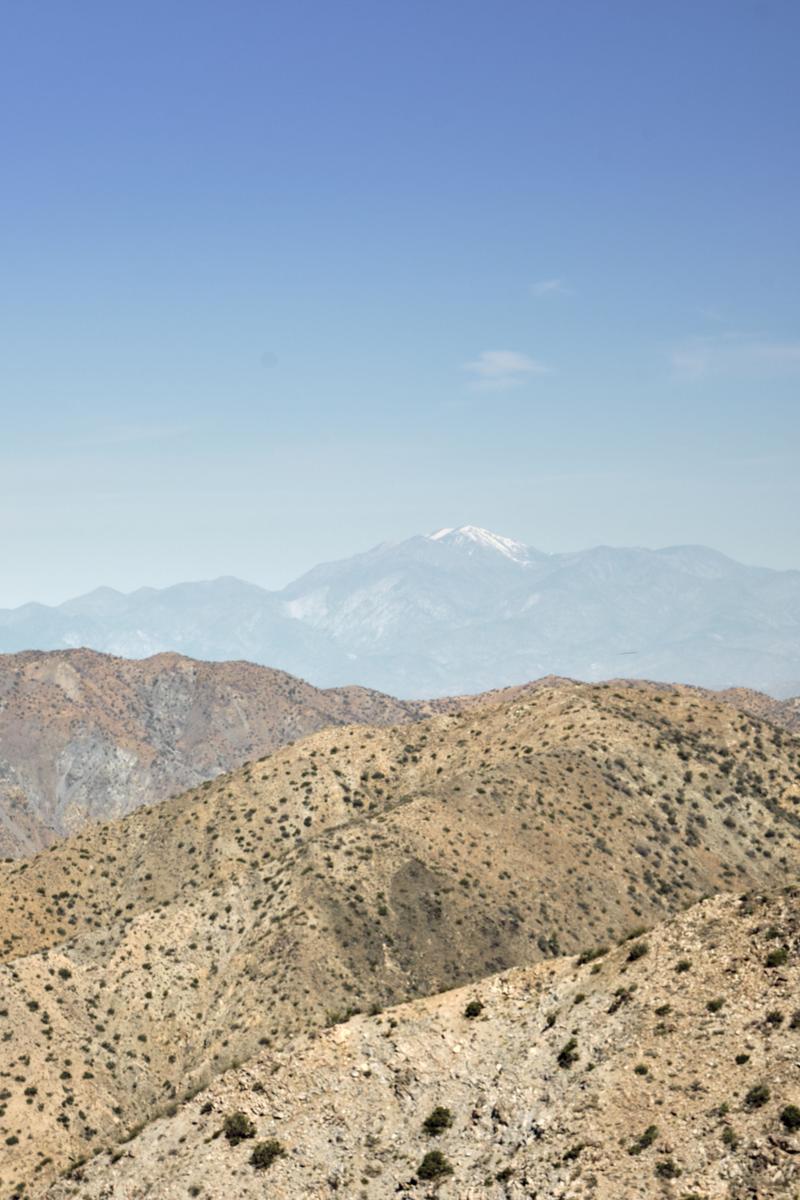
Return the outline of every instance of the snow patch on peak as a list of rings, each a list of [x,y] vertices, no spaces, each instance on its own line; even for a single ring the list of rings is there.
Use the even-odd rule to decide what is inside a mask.
[[[525,562],[529,560],[530,555],[527,547],[521,543],[494,533],[485,529],[471,525],[466,525],[456,528],[443,528],[427,536],[429,541],[445,541],[454,545],[466,546],[472,553],[472,547],[479,547],[492,550],[516,562]]]

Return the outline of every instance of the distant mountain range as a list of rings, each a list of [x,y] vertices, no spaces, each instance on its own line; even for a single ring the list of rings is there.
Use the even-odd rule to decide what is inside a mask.
[[[270,591],[231,577],[123,594],[106,587],[53,607],[33,603],[0,612],[0,652],[84,646],[133,659],[169,650],[209,660],[244,659],[289,671],[323,687],[358,684],[408,698],[482,691],[553,673],[591,681],[615,677],[678,681],[714,688],[746,686],[784,697],[800,692],[800,573],[745,566],[705,546],[684,546],[659,549],[599,547],[575,553],[547,554],[472,525],[379,546],[345,560],[319,565],[280,591]]]

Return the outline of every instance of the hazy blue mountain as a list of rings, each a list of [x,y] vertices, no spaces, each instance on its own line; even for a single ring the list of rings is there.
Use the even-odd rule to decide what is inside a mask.
[[[242,658],[288,670],[322,686],[358,683],[408,697],[478,691],[555,672],[589,680],[621,676],[683,681],[713,687],[743,685],[786,696],[800,690],[800,572],[748,567],[704,546],[655,549],[599,547],[576,553],[548,555],[477,527],[465,526],[378,547],[344,560],[319,565],[281,591],[272,592],[232,578],[123,593],[105,587],[55,607],[32,604],[0,612],[0,651],[84,646],[128,657],[142,657],[167,649],[206,659]]]

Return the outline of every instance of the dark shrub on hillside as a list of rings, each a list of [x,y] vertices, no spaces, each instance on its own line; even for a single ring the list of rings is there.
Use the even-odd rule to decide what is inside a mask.
[[[257,1169],[265,1169],[271,1166],[277,1158],[284,1156],[286,1152],[283,1146],[277,1139],[272,1138],[255,1144],[249,1162]]]
[[[442,1106],[436,1106],[422,1124],[424,1132],[430,1136],[438,1136],[453,1125],[453,1115],[450,1109]]]
[[[450,1163],[439,1150],[433,1150],[426,1153],[417,1170],[417,1176],[423,1180],[432,1180],[442,1178],[453,1173],[453,1169]]]
[[[226,1116],[223,1125],[223,1131],[225,1136],[232,1145],[236,1145],[241,1141],[255,1136],[256,1128],[253,1122],[243,1112],[237,1111]]]

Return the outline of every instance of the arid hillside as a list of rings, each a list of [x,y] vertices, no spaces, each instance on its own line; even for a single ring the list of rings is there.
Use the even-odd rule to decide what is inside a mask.
[[[140,806],[161,801],[321,728],[350,724],[391,725],[508,702],[547,688],[574,687],[574,682],[554,676],[480,695],[405,702],[357,687],[322,691],[285,673],[245,662],[200,662],[171,653],[142,660],[128,660],[85,650],[0,655],[0,858],[28,856],[89,824],[117,818]],[[719,695],[737,707],[795,732],[800,724],[800,700],[779,701],[743,688]],[[667,687],[626,681],[613,683],[616,689]],[[680,689],[714,698],[715,694]]]
[[[30,854],[89,822],[113,819],[140,805],[164,799],[322,727],[360,722],[383,724],[409,720],[413,710],[389,698],[357,687],[322,691],[283,672],[243,662],[207,663],[168,653],[135,662],[86,650],[0,655],[0,857]]]
[[[796,733],[800,732],[800,697],[779,700],[760,692],[744,688],[732,688],[718,693],[720,698],[753,715]]]
[[[30,860],[0,865],[3,942],[0,1134],[0,1189],[45,1180],[72,1161],[120,1141],[130,1130],[237,1063],[347,1015],[466,985],[498,971],[612,942],[639,926],[650,926],[712,892],[760,889],[783,883],[798,868],[800,743],[792,735],[689,690],[568,685],[540,689],[503,705],[438,716],[408,727],[326,729],[177,798],[81,833]]]
[[[744,1200],[795,1197],[800,1187],[800,891],[766,897],[725,895],[702,902],[640,937],[573,957],[489,977],[474,985],[364,1017],[262,1053],[180,1107],[170,1110],[127,1143],[77,1169],[46,1192],[49,1200],[181,1200],[188,1196],[206,1200],[315,1200],[319,1198],[485,1200],[639,1200],[643,1197]],[[246,1136],[233,1141],[224,1133],[235,1113]]]

